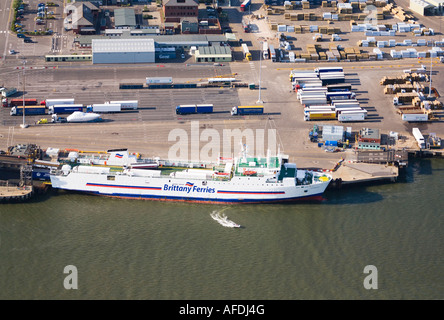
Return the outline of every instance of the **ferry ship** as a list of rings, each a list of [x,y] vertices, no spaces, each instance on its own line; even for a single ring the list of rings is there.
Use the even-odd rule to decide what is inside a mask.
[[[71,154],[71,161],[51,170],[50,179],[53,188],[68,190],[113,197],[136,199],[168,200],[209,203],[269,203],[302,200],[322,200],[322,195],[332,179],[331,175],[323,172],[297,169],[296,165],[288,162],[288,156],[280,154],[276,156],[259,157],[249,157],[245,154],[237,158],[220,158],[214,163],[162,160],[158,158],[142,160],[131,154],[125,149],[107,151],[106,158],[103,154],[98,158],[92,158],[80,157],[76,159]]]

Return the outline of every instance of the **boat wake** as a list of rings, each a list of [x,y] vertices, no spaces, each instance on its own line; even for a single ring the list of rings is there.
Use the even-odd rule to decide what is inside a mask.
[[[225,227],[236,228],[241,228],[241,225],[238,224],[228,219],[228,217],[224,214],[220,212],[214,211],[211,213],[211,217],[220,224]]]

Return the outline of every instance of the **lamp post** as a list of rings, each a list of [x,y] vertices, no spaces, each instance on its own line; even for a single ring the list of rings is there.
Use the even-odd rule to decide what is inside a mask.
[[[432,90],[431,92],[432,88],[432,57],[430,57],[430,72],[429,91],[428,98],[431,98],[432,96]]]
[[[26,60],[24,60],[22,61],[23,65],[23,104],[22,108],[23,118],[23,123],[19,126],[22,128],[27,128],[28,126],[29,125],[25,124],[25,115],[26,111],[25,104],[25,68]]]
[[[258,103],[263,103],[263,101],[261,99],[261,72],[262,68],[261,66],[262,50],[260,50],[260,58],[259,75],[259,96],[257,102]],[[263,47],[263,43],[264,42],[260,41],[261,47]]]

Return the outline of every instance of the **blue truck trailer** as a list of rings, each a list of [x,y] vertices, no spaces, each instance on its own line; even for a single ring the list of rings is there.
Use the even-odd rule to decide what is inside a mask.
[[[61,114],[72,113],[76,111],[82,111],[84,110],[84,106],[81,104],[74,104],[70,105],[57,105],[49,106],[48,109],[48,114]]]
[[[38,105],[34,106],[25,106],[25,115],[41,115],[46,114],[46,110],[45,106],[39,105],[41,106]],[[23,115],[23,106],[16,106],[11,108],[10,115]]]
[[[233,107],[231,111],[231,115],[248,115],[263,114],[264,112],[264,108],[261,106],[236,106],[238,107]]]
[[[213,105],[211,104],[195,104],[191,105],[180,105],[176,107],[176,114],[180,115],[189,114],[191,114],[212,113],[213,111]]]

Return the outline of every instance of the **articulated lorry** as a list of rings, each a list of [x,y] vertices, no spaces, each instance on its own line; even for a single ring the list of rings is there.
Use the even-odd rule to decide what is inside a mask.
[[[263,114],[264,112],[264,108],[261,106],[238,106],[232,108],[231,113],[232,116],[237,115],[248,115]]]
[[[211,113],[213,112],[213,105],[211,104],[195,104],[191,105],[180,105],[176,107],[176,114],[180,115],[189,114]]]
[[[18,115],[23,115],[23,110],[25,107],[25,115],[41,115],[46,114],[46,110],[45,106],[41,106],[37,105],[38,106],[25,106],[23,109],[23,106],[15,106],[11,108],[10,114],[11,116]]]
[[[69,104],[65,105],[61,104],[62,105],[56,104],[58,105],[52,105],[48,107],[48,114],[61,114],[72,113],[76,111],[83,111],[84,109],[84,105],[82,104]]]

